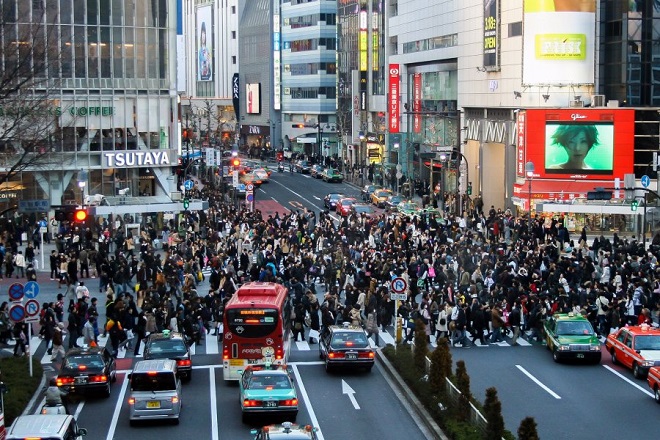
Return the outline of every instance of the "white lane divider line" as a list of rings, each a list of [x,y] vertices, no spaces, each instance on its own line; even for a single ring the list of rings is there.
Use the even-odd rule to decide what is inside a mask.
[[[603,367],[620,378],[625,381],[629,384],[651,397],[654,397],[654,395],[650,390],[645,388],[634,382],[617,371],[608,365],[603,365]]]
[[[544,384],[520,365],[516,365],[517,368],[540,387],[547,392],[556,399],[561,399],[561,397]]]
[[[313,198],[320,201],[322,199],[319,197],[314,195]]]
[[[306,408],[308,412],[312,426],[318,427],[317,436],[319,440],[325,440],[323,435],[317,418],[308,395],[305,387],[302,381],[297,365],[291,365],[292,369],[296,379],[300,393],[304,400]]]
[[[80,413],[81,413],[84,406],[85,402],[84,400],[81,400],[77,405],[76,409],[74,413],[74,418],[77,420],[79,420]]]
[[[298,351],[310,351],[311,349],[307,341],[296,341],[296,346]]]
[[[116,402],[113,414],[106,438],[106,440],[113,440],[115,437],[115,433],[120,413],[129,381],[128,378],[124,378],[120,391],[119,396]]]
[[[211,424],[212,440],[218,440],[219,438],[217,426],[218,426],[217,413],[216,384],[215,386],[215,369],[209,369],[209,377],[210,381],[209,385],[210,391],[210,398],[211,420]]]

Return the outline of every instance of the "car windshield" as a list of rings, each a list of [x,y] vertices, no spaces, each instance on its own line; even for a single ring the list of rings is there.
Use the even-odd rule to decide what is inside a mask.
[[[387,197],[392,194],[387,191],[380,191],[376,193],[378,197]]]
[[[557,322],[557,335],[563,336],[578,335],[589,335],[593,334],[593,330],[591,326],[588,322],[580,321],[576,321],[572,322]]]
[[[349,206],[356,202],[356,200],[354,199],[344,199],[339,202],[343,205],[348,206]]]
[[[330,194],[329,196],[329,200],[335,201],[340,199],[344,197],[343,196],[342,194]]]
[[[63,368],[66,368],[75,370],[92,368],[95,369],[104,368],[104,363],[103,358],[99,355],[71,355],[66,358]]]
[[[261,375],[253,375],[250,381],[249,385],[249,389],[265,390],[276,389],[291,389],[292,387],[289,378],[283,374],[271,375],[259,374]]]
[[[635,350],[660,350],[660,335],[639,335],[635,337]]]
[[[182,340],[177,339],[173,340],[156,340],[151,343],[149,349],[152,354],[169,354],[184,353],[187,351],[185,345]]]
[[[334,332],[330,345],[335,348],[363,348],[367,346],[368,342],[365,334],[358,332],[349,332],[345,333],[339,332]]]
[[[397,204],[401,202],[401,197],[395,196],[390,198],[390,203],[395,204]]]
[[[164,391],[176,389],[175,376],[169,373],[164,373],[151,372],[147,373],[133,373],[131,376],[131,390],[136,391]]]
[[[418,209],[418,206],[416,204],[412,203],[405,203],[403,204],[402,205],[402,209],[407,210],[414,210]]]

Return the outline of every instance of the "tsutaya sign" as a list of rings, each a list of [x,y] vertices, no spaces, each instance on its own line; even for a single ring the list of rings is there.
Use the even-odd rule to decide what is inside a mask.
[[[104,158],[104,168],[128,167],[171,166],[170,150],[149,150],[147,151],[124,151],[106,152],[103,154]]]

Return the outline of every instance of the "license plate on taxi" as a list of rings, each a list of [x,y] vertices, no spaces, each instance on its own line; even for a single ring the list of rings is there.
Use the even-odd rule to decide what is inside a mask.
[[[268,407],[270,408],[274,407],[277,407],[278,405],[277,401],[265,401],[264,403],[264,407]]]
[[[86,384],[88,381],[88,377],[86,376],[79,376],[81,377],[76,377],[74,383],[77,384]]]
[[[147,408],[155,409],[160,408],[160,401],[148,401],[146,405]]]
[[[346,353],[346,359],[350,360],[354,360],[358,358],[357,353]]]
[[[575,356],[579,359],[580,359],[584,358],[584,354],[580,353],[579,353]]]

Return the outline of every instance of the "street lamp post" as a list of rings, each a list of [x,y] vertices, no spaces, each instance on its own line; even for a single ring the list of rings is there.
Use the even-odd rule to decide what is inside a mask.
[[[364,186],[364,165],[360,160],[361,154],[358,154],[358,162],[359,172],[361,179],[361,186]],[[360,131],[359,133],[360,145],[360,152],[364,150],[366,147],[365,148],[366,135],[364,131]]]
[[[532,201],[532,180],[535,170],[535,166],[533,162],[526,162],[525,167],[526,175],[528,179],[528,204],[529,202],[528,211],[528,217],[529,227],[531,227],[531,223]]]
[[[82,170],[78,173],[78,185],[81,191],[81,206],[85,205],[84,199],[85,193],[85,187],[87,182],[88,174],[86,171]]]

